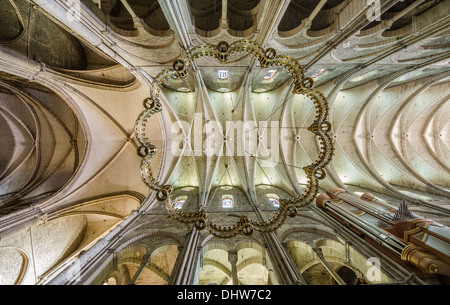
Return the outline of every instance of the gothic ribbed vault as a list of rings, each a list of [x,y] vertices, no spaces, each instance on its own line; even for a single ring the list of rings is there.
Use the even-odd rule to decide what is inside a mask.
[[[191,228],[173,221],[140,177],[135,124],[154,78],[196,45],[248,39],[297,59],[328,101],[335,150],[319,192],[338,186],[356,199],[366,191],[398,208],[405,199],[413,212],[433,219],[446,226],[450,225],[450,111],[449,96],[450,5],[448,0],[375,1],[374,5],[355,0],[276,1],[262,0],[184,0],[180,1],[88,0],[74,1],[0,0],[0,238],[0,284],[74,283],[67,275],[67,266],[87,268],[81,279],[85,283],[152,284],[181,283],[176,256],[189,251],[189,242],[202,247],[197,277],[200,284],[233,282],[234,267],[240,284],[307,283],[336,282],[336,277],[321,277],[328,267],[320,265],[318,247],[343,279],[353,272],[360,277],[362,271],[344,264],[343,253],[352,253],[361,263],[365,254],[347,247],[346,242],[314,207],[306,207],[281,230],[270,236],[240,237],[232,241],[219,241],[204,233],[185,235]],[[147,123],[149,140],[158,148],[151,165],[153,174],[161,182],[175,185],[174,197],[196,203],[219,202],[229,193],[240,207],[260,203],[271,209],[269,197],[298,196],[307,184],[302,167],[317,157],[318,143],[306,128],[314,117],[314,105],[292,95],[292,83],[286,72],[261,67],[250,56],[221,65],[206,58],[199,59],[189,78],[167,82],[162,90],[162,110]],[[265,146],[262,140],[258,142],[259,155],[207,157],[191,149],[196,140],[195,128],[204,129],[208,121],[220,122],[224,152],[236,148],[236,136],[225,133],[226,121],[276,122],[280,127],[279,158],[273,167],[261,168]],[[291,255],[290,265],[299,267],[285,279],[275,278],[275,250]],[[385,271],[383,281],[403,276]],[[181,154],[176,155],[171,148],[181,142]],[[233,250],[238,252],[237,265],[233,262]],[[100,258],[112,265],[96,263]]]

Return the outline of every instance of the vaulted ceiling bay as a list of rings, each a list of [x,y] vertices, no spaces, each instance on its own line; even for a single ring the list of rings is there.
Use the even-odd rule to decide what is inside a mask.
[[[0,2],[0,208],[0,284],[243,284],[318,284],[433,283],[448,284],[448,275],[426,270],[359,237],[332,216],[338,213],[366,229],[388,231],[373,215],[396,216],[406,208],[419,219],[432,219],[436,237],[448,230],[450,186],[449,93],[449,1],[409,0],[400,1],[320,0],[299,1],[233,0],[136,1],[132,0],[6,0]],[[230,44],[244,39],[296,60],[328,101],[328,118],[334,153],[317,190],[331,198],[324,204],[309,203],[273,233],[221,239],[170,218],[164,203],[157,200],[157,193],[142,180],[136,120],[145,108],[155,78],[198,45],[217,46],[222,40]],[[321,147],[317,137],[308,130],[315,118],[314,102],[306,96],[295,94],[291,74],[280,66],[263,66],[250,54],[236,53],[224,63],[205,56],[197,58],[186,78],[172,78],[163,84],[160,95],[161,109],[146,121],[146,137],[156,148],[149,164],[153,177],[162,184],[173,185],[172,202],[182,209],[196,209],[206,203],[217,221],[237,221],[244,215],[269,219],[283,199],[301,196],[309,182],[304,167],[315,160]],[[221,154],[207,155],[205,144],[211,123],[216,124]],[[236,128],[229,132],[226,125],[253,122],[258,127],[241,134]],[[370,257],[379,257],[381,264],[379,278],[370,277]],[[435,255],[441,253],[438,244],[427,240]],[[243,145],[253,139],[256,143],[254,152]]]

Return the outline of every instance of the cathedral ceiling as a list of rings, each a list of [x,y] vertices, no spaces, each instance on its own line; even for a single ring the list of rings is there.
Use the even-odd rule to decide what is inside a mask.
[[[411,0],[397,1],[379,0],[370,8],[365,1],[347,0],[274,1],[262,0],[185,0],[181,1],[89,0],[74,1],[10,0],[0,2],[0,126],[2,131],[0,157],[0,210],[5,216],[39,203],[41,213],[54,212],[108,198],[128,196],[153,208],[153,196],[141,180],[134,127],[153,79],[195,45],[249,39],[297,59],[329,102],[335,153],[320,188],[341,187],[356,195],[369,191],[385,199],[397,202],[404,199],[416,204],[416,208],[430,207],[438,214],[448,215],[450,192],[449,88],[450,6],[448,1]],[[302,166],[315,159],[318,150],[316,140],[305,129],[314,116],[313,105],[308,100],[292,96],[288,73],[279,68],[275,73],[259,66],[247,55],[224,64],[200,58],[186,79],[166,83],[163,89],[163,110],[148,123],[150,141],[159,149],[152,162],[154,175],[180,189],[189,185],[200,202],[220,197],[220,185],[232,186],[242,201],[259,198],[258,185],[266,185],[282,196],[300,194],[306,182]],[[260,165],[263,143],[258,145],[260,160],[247,152],[242,156],[198,156],[187,143],[194,143],[196,117],[201,119],[200,128],[204,129],[208,121],[218,121],[223,138],[222,152],[236,148],[235,136],[226,133],[226,123],[247,120],[276,122],[280,125],[279,159],[274,166],[263,170]],[[182,138],[181,155],[177,155],[169,148]],[[218,70],[227,70],[226,80],[219,78]],[[111,213],[119,218],[130,212],[131,208],[125,212]],[[265,134],[258,129],[258,138]]]
[[[152,79],[195,44],[251,39],[299,60],[306,72],[329,100],[336,152],[323,187],[333,186],[365,188],[399,198],[417,199],[404,189],[414,190],[448,198],[448,148],[447,133],[448,97],[445,89],[448,78],[448,5],[443,1],[422,1],[378,2],[381,16],[375,16],[377,7],[368,9],[361,1],[144,1],[82,1],[73,7],[62,2],[56,5],[35,1],[2,1],[2,51],[27,61],[41,63],[37,70],[50,70],[71,81],[72,90],[80,90],[83,102],[74,101],[68,108],[77,107],[85,118],[76,120],[82,131],[78,137],[87,142],[78,154],[77,163],[96,142],[95,135],[105,138],[106,131],[112,133],[107,142],[102,144],[106,151],[119,151],[120,145],[114,144],[114,130],[123,134],[123,141],[133,138],[134,113],[139,112],[139,102]],[[292,96],[289,85],[289,73],[280,68],[270,71],[255,64],[249,56],[232,59],[224,65],[206,58],[197,60],[198,72],[192,71],[186,79],[167,82],[164,88],[164,107],[168,109],[160,114],[160,130],[151,129],[149,134],[166,143],[161,149],[161,178],[179,187],[188,185],[198,187],[201,192],[224,184],[233,185],[247,191],[259,184],[271,184],[293,194],[300,192],[305,180],[301,168],[318,153],[313,138],[304,130],[313,115],[312,104]],[[219,122],[223,133],[224,155],[237,147],[235,136],[226,135],[226,123],[247,120],[277,122],[281,127],[280,159],[277,165],[266,170],[260,170],[260,162],[248,152],[244,156],[208,158],[187,153],[183,144],[195,141],[193,133],[195,113],[203,113],[200,124],[214,120]],[[27,154],[4,149],[5,172],[26,159]],[[173,130],[176,125],[185,134],[180,157],[168,149],[181,136]],[[2,141],[14,141],[19,135],[26,138],[26,132],[12,131]],[[116,159],[104,152],[99,170]],[[92,168],[89,157],[83,162],[71,166],[75,169]],[[118,102],[122,94],[127,101],[127,110]],[[225,70],[227,74],[223,80],[218,77],[218,70]],[[86,111],[93,107],[88,113],[95,113],[92,125]],[[5,127],[13,118],[4,113]],[[4,80],[10,83],[11,75],[5,75]],[[4,194],[17,192],[12,189],[5,190]],[[4,93],[12,94],[7,86]],[[265,133],[258,130],[259,138]]]

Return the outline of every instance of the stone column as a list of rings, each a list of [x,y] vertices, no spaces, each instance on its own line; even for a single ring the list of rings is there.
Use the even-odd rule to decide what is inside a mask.
[[[346,285],[345,281],[342,280],[342,279],[337,273],[325,259],[321,248],[313,248],[314,251],[319,258],[322,264],[336,281],[339,285]]]
[[[238,284],[237,265],[238,256],[237,254],[237,250],[229,250],[228,253],[228,261],[229,261],[231,265],[232,281],[233,285],[238,285],[239,283]]]
[[[307,284],[305,280],[300,273],[297,267],[281,243],[278,237],[275,233],[269,233],[264,235],[264,237],[267,243],[267,247],[268,253],[278,280],[280,285],[298,285]]]
[[[200,234],[196,229],[190,232],[185,244],[181,247],[171,275],[170,276],[168,281],[168,285],[188,285],[193,284],[197,268],[199,253],[201,249],[198,245]]]
[[[277,284],[284,285],[296,285],[307,284],[307,283],[300,273],[297,267],[281,243],[279,238],[276,233],[272,232],[271,233],[263,234],[263,236],[272,267],[274,272],[276,276]],[[253,203],[253,207],[255,212],[260,220],[265,220],[265,218],[258,206],[255,194],[250,194],[250,199]],[[275,283],[274,279],[271,281]]]
[[[226,0],[222,0],[222,11],[221,22],[220,27],[225,29],[228,28],[228,22],[227,11],[228,1]]]
[[[130,285],[134,285],[135,284],[142,273],[145,267],[149,264],[150,264],[150,256],[149,254],[145,254],[142,258],[142,260],[141,264],[139,268],[136,272],[131,280]]]
[[[187,52],[192,46],[192,42],[190,36],[190,32],[192,28],[193,22],[191,18],[188,1],[186,0],[157,0],[171,28],[177,33],[183,47]]]

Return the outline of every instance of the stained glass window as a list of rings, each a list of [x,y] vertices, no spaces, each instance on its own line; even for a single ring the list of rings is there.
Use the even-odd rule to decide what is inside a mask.
[[[234,206],[233,197],[230,195],[224,195],[222,198],[222,207],[225,208],[233,208]]]
[[[269,80],[273,78],[277,72],[277,70],[269,70],[264,77],[264,80]]]
[[[218,70],[217,73],[218,79],[221,80],[227,80],[228,78],[228,70]]]
[[[182,197],[178,197],[176,200],[174,205],[175,209],[181,209],[185,203],[186,201],[186,197],[184,196]]]
[[[274,207],[278,207],[280,206],[279,203],[279,197],[277,195],[273,194],[268,194],[266,195],[267,197]]]

